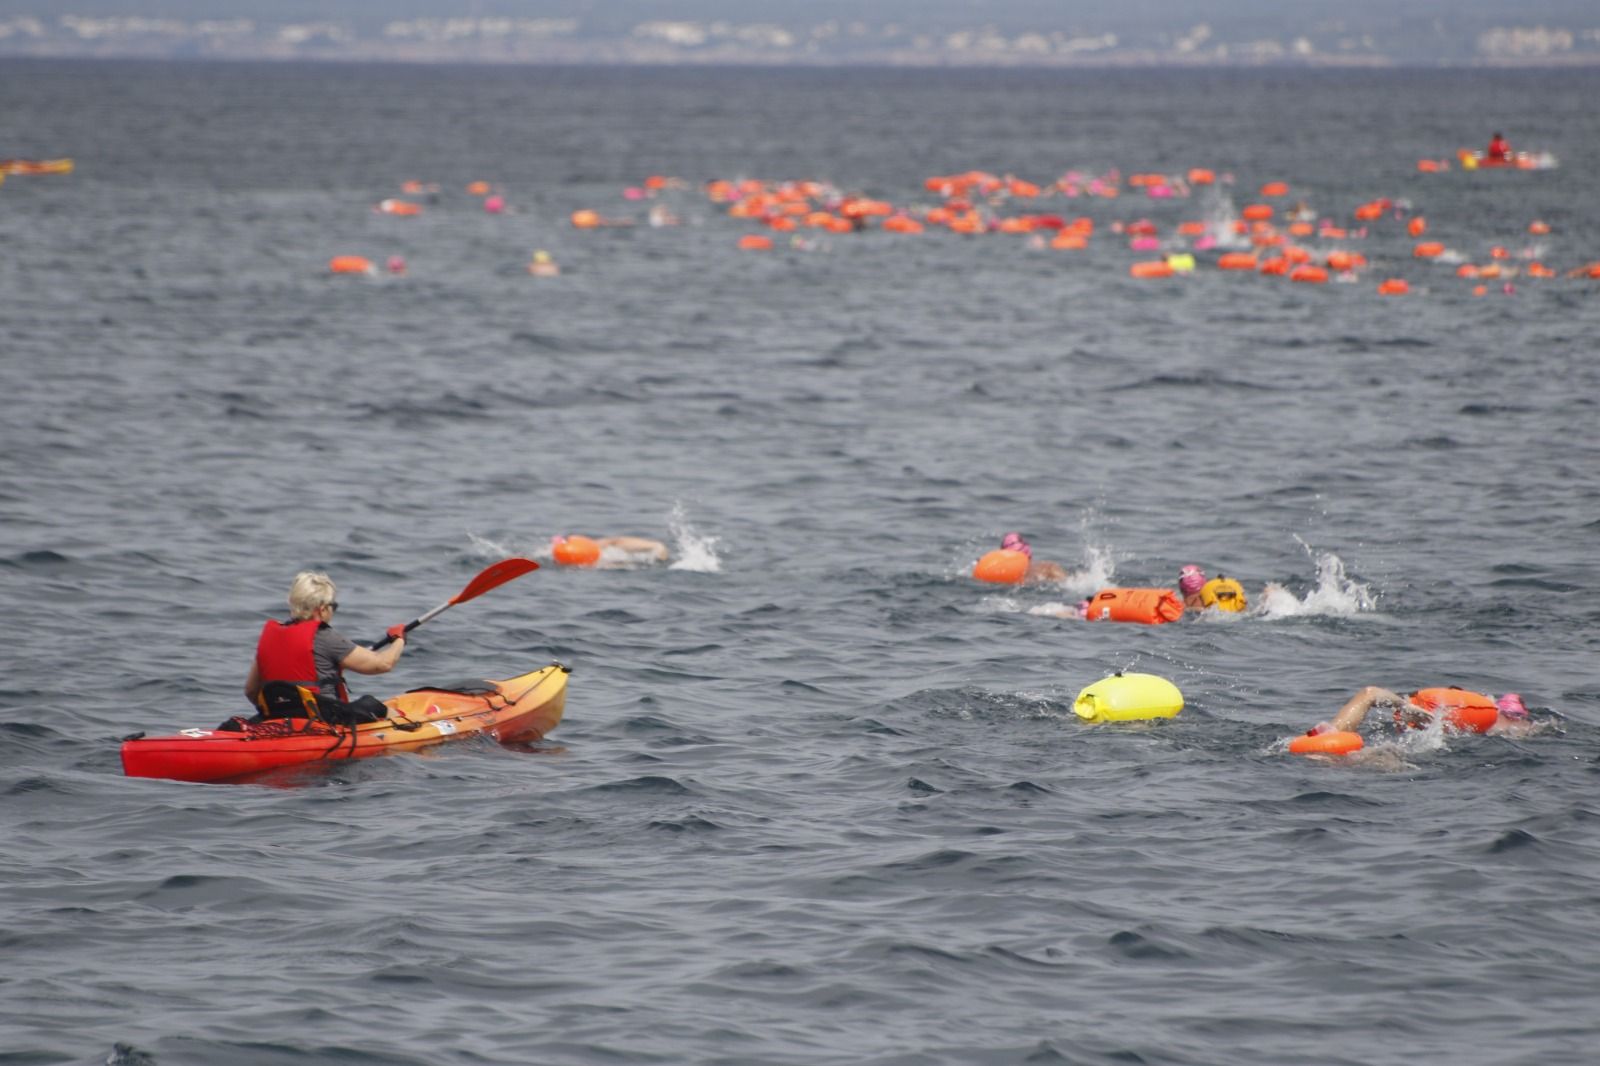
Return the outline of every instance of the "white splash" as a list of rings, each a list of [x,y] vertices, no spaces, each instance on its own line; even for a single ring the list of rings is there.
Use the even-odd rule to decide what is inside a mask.
[[[1349,577],[1342,559],[1330,552],[1318,552],[1297,537],[1302,546],[1315,561],[1317,568],[1317,585],[1298,600],[1288,589],[1274,583],[1268,583],[1262,592],[1260,602],[1254,613],[1264,618],[1281,618],[1315,616],[1348,617],[1375,610],[1376,599],[1369,586]]]
[[[546,542],[540,550],[543,554],[532,554],[510,543],[501,542],[469,531],[468,536],[471,552],[476,557],[488,560],[498,560],[514,556],[520,556],[548,560],[550,556],[549,548]]]
[[[721,561],[716,551],[720,538],[698,533],[690,524],[685,506],[681,501],[676,501],[668,518],[668,525],[674,544],[674,559],[668,568],[693,572],[716,573],[721,571]]]

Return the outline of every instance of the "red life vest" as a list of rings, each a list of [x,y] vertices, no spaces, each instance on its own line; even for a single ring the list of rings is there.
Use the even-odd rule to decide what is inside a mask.
[[[272,619],[265,623],[258,642],[256,661],[262,683],[281,681],[306,687],[314,692],[322,692],[313,651],[315,638],[323,623],[308,619],[284,623]],[[338,699],[348,702],[348,694],[340,671],[336,686]]]

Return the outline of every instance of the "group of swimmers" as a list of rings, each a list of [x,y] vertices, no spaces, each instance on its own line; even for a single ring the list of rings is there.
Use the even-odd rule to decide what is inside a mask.
[[[1401,728],[1419,728],[1441,714],[1456,728],[1492,735],[1525,736],[1538,730],[1519,694],[1508,693],[1495,697],[1460,689],[1423,689],[1406,696],[1375,686],[1366,686],[1342,705],[1330,721],[1322,722],[1307,732],[1313,736],[1331,732],[1356,732],[1373,708],[1390,708],[1394,713],[1394,723]],[[1183,610],[1241,613],[1248,609],[1248,598],[1240,582],[1221,573],[1210,579],[1199,564],[1186,564],[1179,571],[1175,599],[1181,597]],[[1058,563],[1033,559],[1032,547],[1019,532],[1007,532],[1001,540],[1001,551],[1022,553],[1029,560],[1022,583],[1057,584],[1068,579],[1068,572]],[[1156,590],[1108,590],[1078,604],[1074,613],[1080,618],[1092,618],[1100,600],[1110,592],[1135,592]],[[1182,611],[1152,614],[1148,621],[1171,621],[1181,616]]]
[[[264,717],[302,716],[300,702],[315,698],[318,715],[335,724],[351,725],[385,716],[385,706],[369,695],[352,701],[344,680],[345,671],[371,675],[387,673],[398,663],[406,647],[407,625],[390,626],[385,639],[367,649],[332,628],[339,605],[335,584],[324,572],[303,571],[294,577],[288,594],[289,620],[268,620],[262,629],[243,691]],[[1508,693],[1496,698],[1456,689],[1425,689],[1404,697],[1386,689],[1368,685],[1348,700],[1329,721],[1317,724],[1307,735],[1357,731],[1373,708],[1391,707],[1397,727],[1413,728],[1443,714],[1454,726],[1493,735],[1525,736],[1537,728],[1519,694]],[[564,566],[621,565],[665,561],[670,553],[663,542],[636,536],[587,537],[572,535],[551,538],[551,558]],[[1187,609],[1243,613],[1249,604],[1241,583],[1222,574],[1210,579],[1196,563],[1181,568],[1176,587],[1183,604],[1164,620],[1173,620]],[[1001,549],[1027,559],[1025,582],[1047,584],[1066,582],[1069,573],[1058,563],[1033,559],[1032,547],[1019,532],[1005,533]],[[1138,590],[1106,590],[1079,605],[1078,616],[1089,617],[1090,606],[1109,592]],[[235,719],[221,728],[243,729],[244,719]]]

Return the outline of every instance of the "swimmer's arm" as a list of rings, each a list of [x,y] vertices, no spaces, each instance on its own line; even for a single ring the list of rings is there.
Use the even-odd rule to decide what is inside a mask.
[[[632,553],[648,554],[659,561],[664,561],[668,556],[668,550],[662,542],[647,538],[635,536],[615,536],[598,538],[596,542],[601,548],[614,547],[622,551]]]
[[[1402,705],[1405,700],[1394,692],[1375,686],[1367,686],[1358,692],[1340,708],[1330,723],[1335,731],[1357,731],[1371,708],[1380,704]]]
[[[1035,563],[1030,563],[1026,576],[1027,581],[1050,582],[1062,582],[1067,580],[1067,572],[1060,564],[1048,561],[1042,561]]]

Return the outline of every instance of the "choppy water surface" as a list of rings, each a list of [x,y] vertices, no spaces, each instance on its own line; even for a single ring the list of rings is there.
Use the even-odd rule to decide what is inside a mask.
[[[1374,196],[1405,201],[1461,259],[1484,263],[1495,243],[1563,269],[1600,257],[1593,74],[948,74],[460,70],[12,64],[0,86],[4,156],[76,158],[70,177],[11,177],[0,190],[4,389],[0,593],[4,598],[0,1063],[292,1064],[761,1063],[1583,1063],[1595,1047],[1596,805],[1597,290],[1593,281],[1518,278],[1511,295],[1413,260],[1403,222],[1387,218],[1358,246],[1374,263],[1358,283],[1315,286],[1209,270],[1163,282],[1134,281],[1115,221],[1228,215],[1271,179],[1340,223]],[[643,533],[673,545],[674,564],[583,572],[549,567],[437,618],[374,692],[571,663],[566,721],[532,753],[475,743],[338,769],[299,787],[200,786],[122,777],[118,737],[212,723],[235,711],[256,632],[300,567],[325,567],[340,584],[340,628],[367,638],[448,598],[485,564],[569,531]],[[738,224],[699,193],[711,178],[816,179],[902,204],[932,203],[924,178],[976,168],[1048,183],[1067,170],[1182,173],[1199,165],[1236,178],[1202,199],[1053,202],[1100,225],[1086,252],[1038,250],[1020,236],[851,234],[743,254]],[[1550,728],[1528,740],[1373,732],[1366,754],[1339,763],[1286,756],[1283,744],[1364,684],[1518,690]],[[1134,628],[1057,617],[1100,584],[1167,585],[1187,561],[1240,577],[1257,601],[1250,616]],[[1121,667],[1169,676],[1188,698],[1181,717],[1152,726],[1083,727],[1071,712],[1079,688]],[[1064,587],[994,591],[966,574],[1008,528],[1076,573]],[[1492,126],[1562,161],[1552,172],[1419,175],[1414,162],[1485,140]],[[573,209],[644,220],[622,191],[655,173],[685,180],[668,198],[683,226],[572,229]],[[406,257],[405,276],[329,277],[335,254]],[[373,212],[409,178],[441,185],[420,218]],[[492,216],[463,188],[493,181],[508,209]],[[526,274],[535,247],[562,263],[558,279]],[[1377,298],[1378,278],[1410,278],[1410,298]]]

